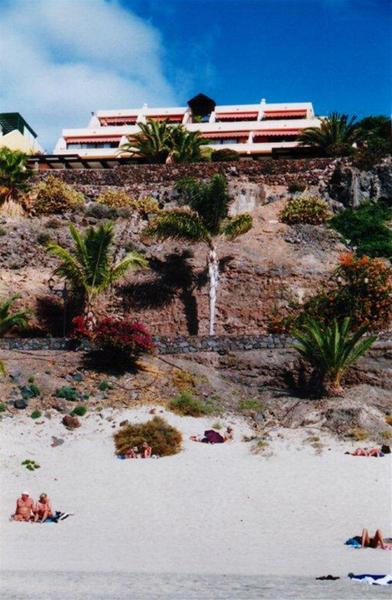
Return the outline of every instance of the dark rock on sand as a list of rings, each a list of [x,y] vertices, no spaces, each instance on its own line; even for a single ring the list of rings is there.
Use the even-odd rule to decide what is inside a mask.
[[[23,399],[16,399],[13,404],[15,408],[20,409],[26,409],[28,405],[28,404],[27,400]]]
[[[63,425],[68,429],[73,429],[77,428],[81,426],[80,422],[78,418],[70,415],[65,415],[62,420]]]

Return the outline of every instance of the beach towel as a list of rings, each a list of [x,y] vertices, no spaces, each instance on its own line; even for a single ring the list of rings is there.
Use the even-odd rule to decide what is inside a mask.
[[[46,523],[57,523],[60,521],[64,520],[73,514],[71,513],[67,513],[59,511],[56,511],[53,517],[50,517],[44,521],[44,525]]]
[[[348,545],[356,549],[361,548],[361,537],[359,536],[355,536],[346,540],[345,545]]]
[[[392,585],[392,575],[388,574],[381,574],[383,575],[375,574],[360,574],[356,575],[351,573],[348,575],[351,580],[356,581],[367,583],[373,585]]]
[[[221,443],[225,442],[223,436],[216,431],[214,430],[206,430],[204,433],[204,437],[202,441],[202,442],[207,443],[215,444],[216,443]]]

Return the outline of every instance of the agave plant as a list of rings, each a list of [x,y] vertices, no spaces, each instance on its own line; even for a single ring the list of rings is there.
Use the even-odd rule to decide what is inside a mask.
[[[5,147],[0,149],[0,197],[2,201],[16,200],[21,192],[26,192],[29,188],[27,181],[31,176],[32,172],[26,165],[28,157],[23,153],[19,151],[13,151]]]
[[[215,175],[206,183],[191,179],[184,180],[176,186],[184,203],[188,205],[179,209],[165,211],[155,218],[144,230],[143,235],[160,239],[179,239],[194,242],[204,242],[208,248],[207,261],[210,287],[209,296],[210,301],[209,312],[209,334],[214,336],[215,330],[216,299],[219,280],[219,263],[217,249],[219,239],[224,237],[233,240],[250,230],[253,224],[251,215],[243,214],[232,218],[228,217],[228,210],[229,200],[226,181],[222,175]]]
[[[352,151],[353,144],[361,138],[361,134],[355,116],[351,117],[345,114],[340,114],[335,112],[323,119],[322,118],[320,127],[316,127],[306,128],[300,135],[298,139],[301,145],[309,146],[318,150],[322,153],[333,156],[349,155]]]
[[[305,321],[302,328],[294,331],[293,335],[297,342],[294,347],[300,354],[313,368],[321,389],[329,396],[338,396],[343,394],[342,379],[348,368],[358,360],[373,344],[377,338],[376,336],[363,337],[367,331],[367,327],[361,327],[354,332],[350,331],[351,318],[347,317],[340,321],[334,319],[330,325],[324,325],[310,318]]]
[[[147,266],[147,260],[137,252],[130,252],[120,261],[115,263],[112,250],[114,234],[113,223],[108,222],[96,228],[90,227],[83,236],[71,223],[69,228],[74,244],[70,251],[55,243],[49,243],[47,247],[49,253],[61,261],[59,266],[55,269],[54,274],[64,278],[69,282],[73,290],[82,297],[86,314],[93,313],[93,304],[96,297],[101,293],[105,291],[114,283],[123,277],[129,269],[143,268]]]

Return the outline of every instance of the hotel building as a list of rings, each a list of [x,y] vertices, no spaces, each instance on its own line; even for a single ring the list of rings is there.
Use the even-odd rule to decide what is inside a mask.
[[[312,103],[308,102],[298,103],[268,103],[263,98],[259,104],[233,105],[215,105],[214,101],[202,96],[212,104],[209,114],[196,115],[190,100],[187,107],[150,108],[146,105],[139,108],[119,110],[99,110],[94,112],[86,128],[64,129],[54,149],[54,155],[77,155],[81,158],[94,159],[112,159],[120,156],[119,148],[140,132],[139,123],[145,123],[151,120],[164,121],[174,125],[182,124],[188,131],[199,131],[202,137],[208,140],[208,145],[214,150],[229,148],[243,155],[255,155],[270,154],[276,149],[293,148],[298,145],[298,136],[306,128],[319,126],[320,121],[314,114]],[[200,99],[201,95],[193,100]]]

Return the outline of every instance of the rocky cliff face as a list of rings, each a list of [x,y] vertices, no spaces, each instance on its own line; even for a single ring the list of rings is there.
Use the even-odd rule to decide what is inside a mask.
[[[380,164],[375,166],[371,171],[361,171],[357,168],[352,166],[347,160],[337,160],[331,163],[326,169],[320,179],[319,190],[324,197],[329,200],[344,206],[357,207],[363,202],[369,200],[384,200],[388,202],[392,205],[392,158],[390,157],[383,160]]]

